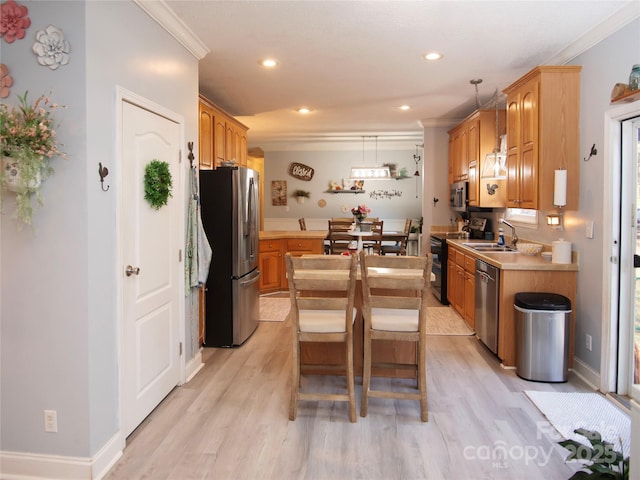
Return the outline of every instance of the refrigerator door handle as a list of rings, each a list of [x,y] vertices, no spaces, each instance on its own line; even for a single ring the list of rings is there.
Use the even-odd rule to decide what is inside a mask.
[[[249,222],[250,250],[250,258],[255,259],[256,257],[256,247],[257,243],[255,237],[257,233],[255,226],[257,224],[256,205],[256,199],[254,198],[256,195],[255,188],[254,179],[252,176],[249,180],[249,196],[248,200],[249,218],[248,217]]]

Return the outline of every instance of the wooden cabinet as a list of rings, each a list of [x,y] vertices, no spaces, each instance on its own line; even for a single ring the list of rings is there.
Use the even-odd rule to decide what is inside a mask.
[[[535,68],[504,90],[507,95],[507,186],[507,207],[543,210],[551,210],[555,208],[553,204],[555,170],[567,169],[567,203],[565,209],[578,210],[579,188],[579,134],[580,66],[541,66]]]
[[[248,128],[201,95],[199,101],[199,163],[201,169],[215,169],[225,161],[235,160],[237,165],[247,166],[247,134]]]
[[[448,280],[448,299],[453,307],[464,319],[471,329],[475,329],[475,257],[468,255],[461,251],[450,245],[448,255]]]
[[[451,139],[452,157],[451,155],[452,167],[452,178],[453,182],[464,181],[468,180],[468,170],[469,166],[468,151],[468,124],[464,121],[449,132]]]
[[[482,178],[482,169],[486,155],[496,148],[500,136],[506,131],[504,110],[498,110],[497,115],[495,110],[480,110],[473,113],[458,125],[449,131],[449,183],[457,181],[468,181],[468,206],[499,208],[505,206],[506,192],[503,180],[493,178],[487,179]],[[491,185],[497,184],[498,188],[494,189],[492,194],[488,194],[486,187],[487,182]]]
[[[281,250],[281,240],[259,240],[259,266],[261,274],[259,286],[260,292],[275,291],[280,290],[281,279],[283,276],[283,264]]]
[[[259,288],[261,293],[265,293],[288,289],[288,282],[285,274],[286,270],[286,266],[284,260],[285,253],[290,252],[293,256],[298,256],[306,254],[323,254],[324,248],[324,243],[323,238],[300,238],[283,236],[282,238],[274,239],[261,239],[259,242],[259,263],[261,274]]]

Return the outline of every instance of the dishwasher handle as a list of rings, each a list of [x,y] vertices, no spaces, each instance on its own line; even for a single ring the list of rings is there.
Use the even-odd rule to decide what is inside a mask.
[[[484,283],[495,282],[495,279],[485,272],[478,270],[476,270],[477,275],[479,276],[480,280],[484,282]]]

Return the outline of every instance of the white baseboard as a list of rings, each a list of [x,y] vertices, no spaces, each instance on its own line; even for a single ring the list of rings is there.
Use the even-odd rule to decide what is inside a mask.
[[[111,438],[94,458],[82,457],[71,457],[56,455],[49,455],[15,452],[0,452],[0,479],[5,480],[98,480],[103,477],[121,456],[124,446],[124,439],[118,434]]]
[[[200,370],[204,367],[204,363],[202,361],[202,355],[200,349],[196,354],[185,366],[185,383],[188,383],[191,379],[195,377]]]
[[[572,372],[576,375],[591,387],[595,390],[600,390],[600,374],[584,362],[574,355]]]

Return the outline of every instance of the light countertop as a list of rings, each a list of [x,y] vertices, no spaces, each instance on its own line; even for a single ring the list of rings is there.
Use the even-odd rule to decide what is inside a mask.
[[[579,267],[577,255],[577,252],[572,252],[572,264],[558,264],[544,258],[539,254],[534,256],[530,256],[519,253],[509,252],[480,252],[468,247],[464,246],[465,243],[488,243],[491,241],[485,240],[463,239],[446,239],[447,243],[496,267],[505,270],[535,270],[558,271],[578,271]],[[550,251],[550,249],[543,248],[543,251]]]
[[[302,231],[298,230],[290,231],[272,230],[274,231],[259,231],[259,240],[273,240],[286,238],[309,239],[325,239],[329,231],[323,230],[310,230]]]

